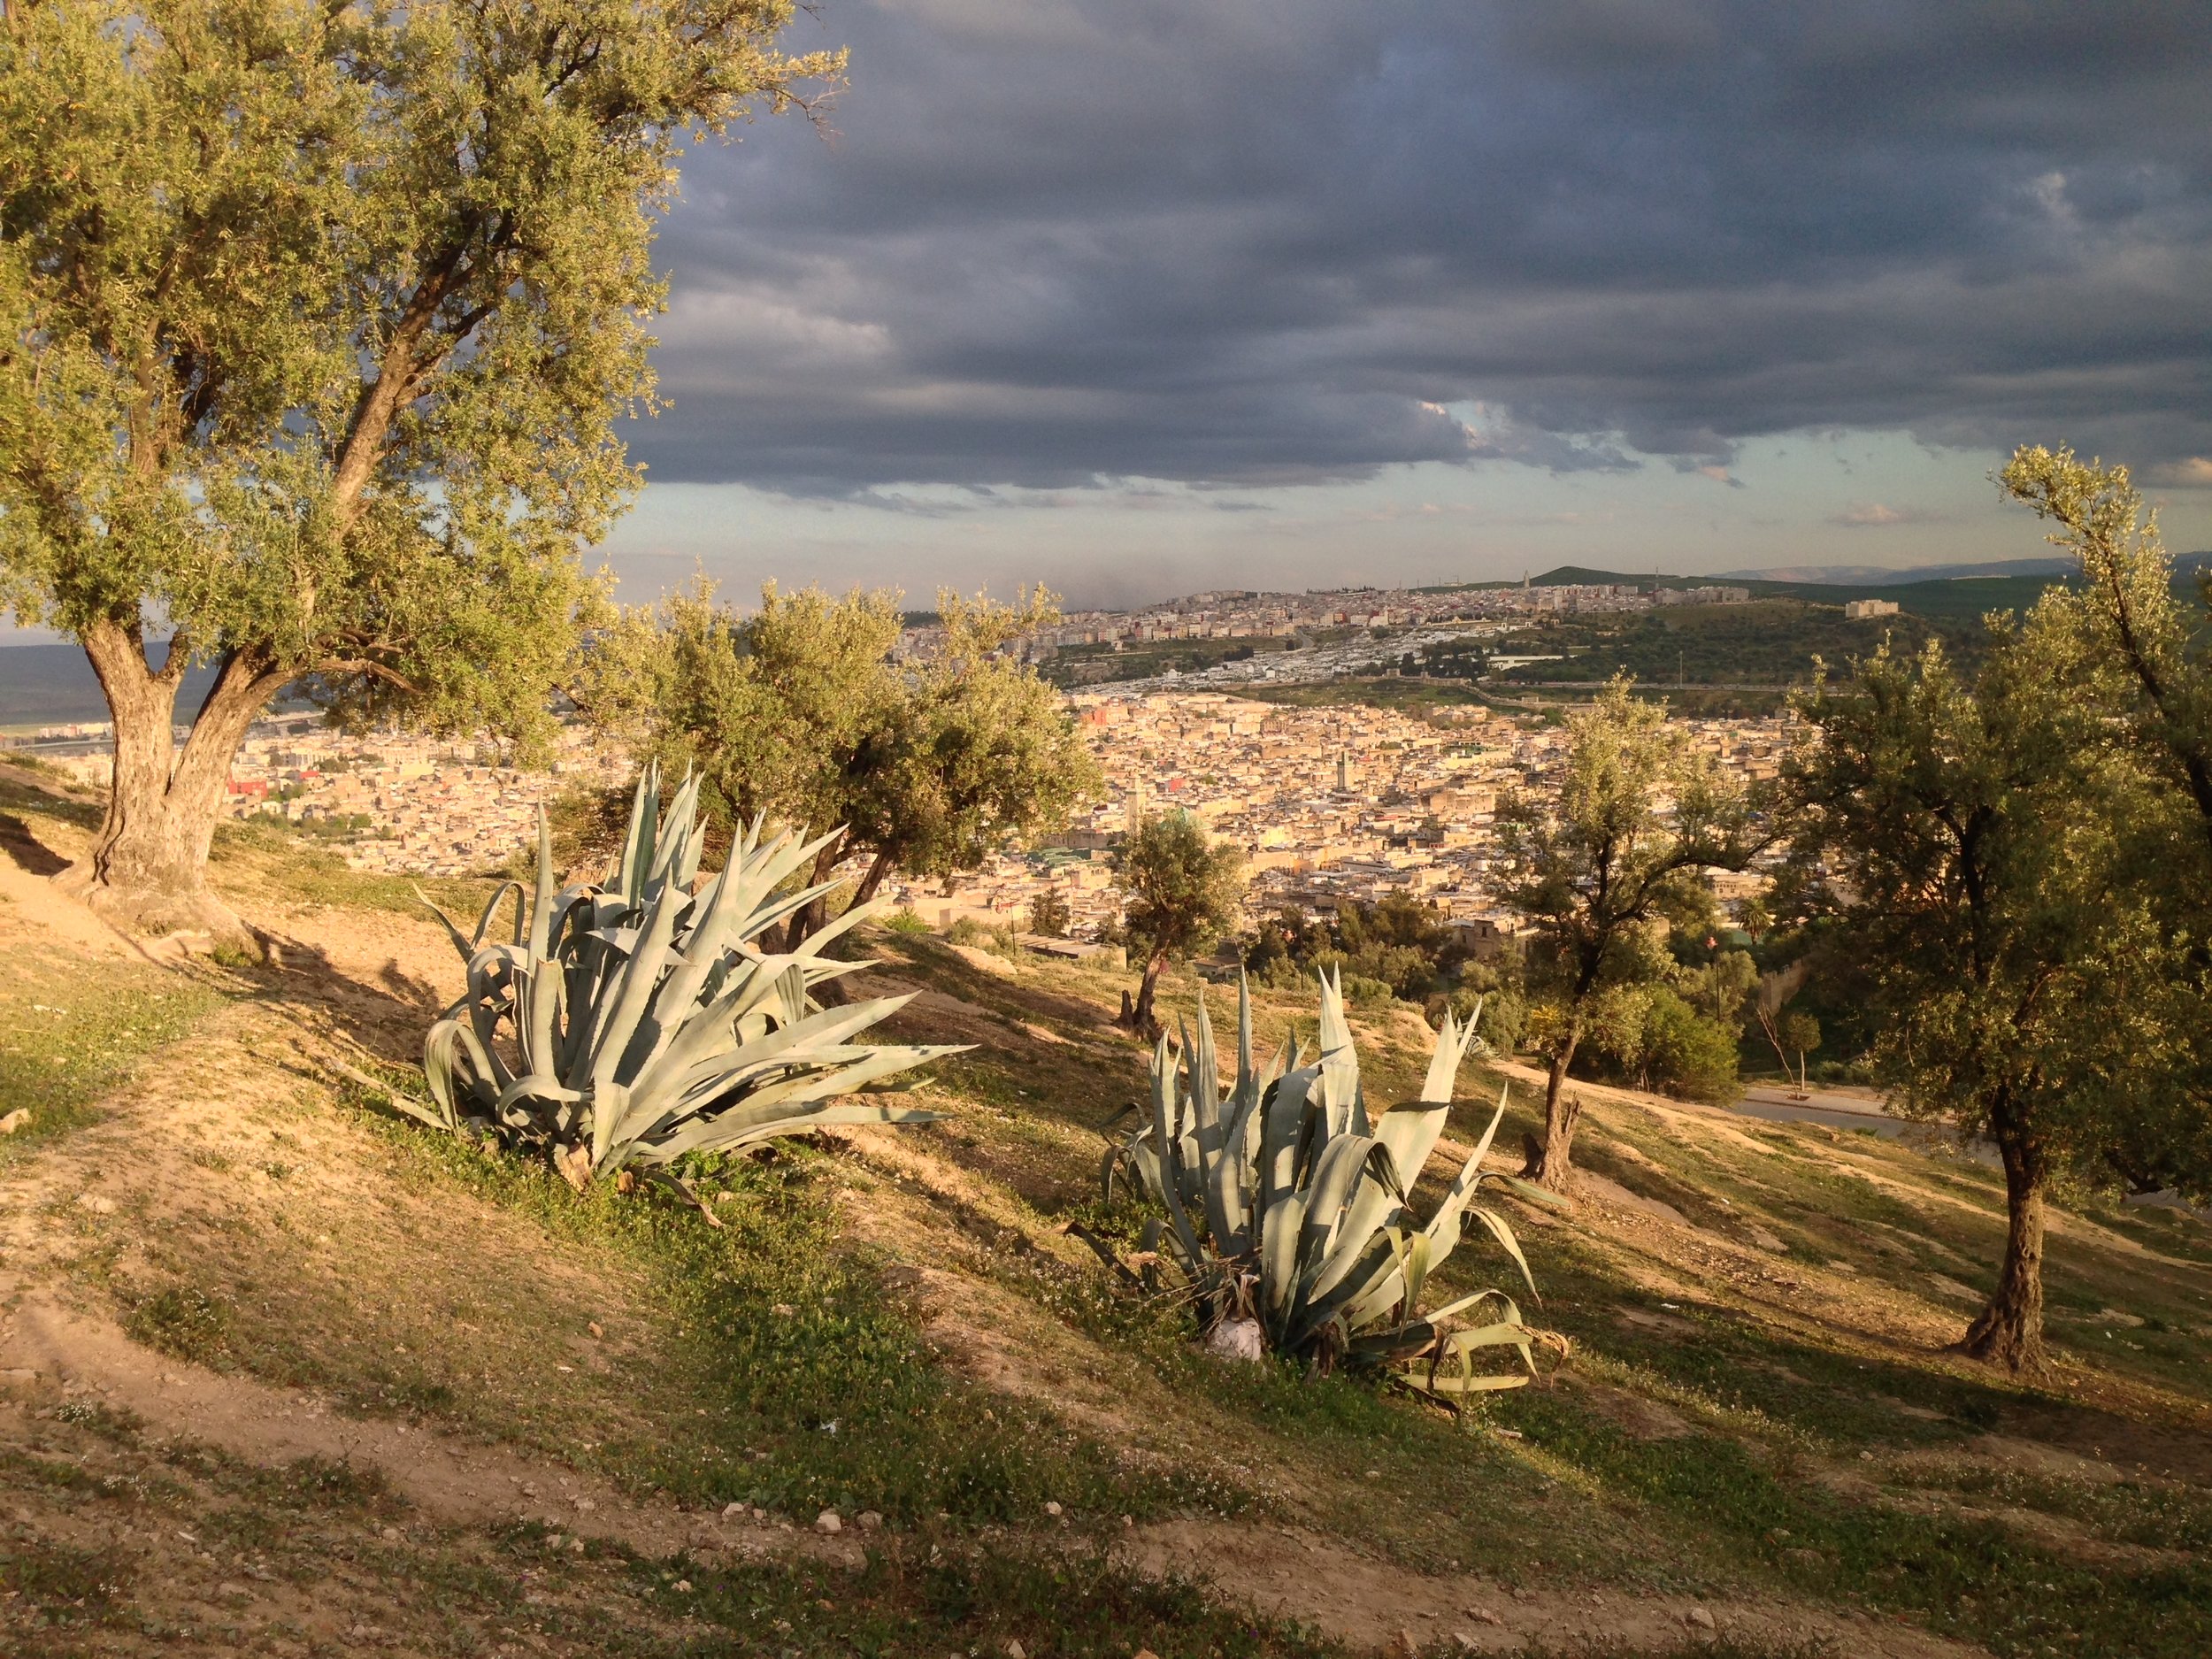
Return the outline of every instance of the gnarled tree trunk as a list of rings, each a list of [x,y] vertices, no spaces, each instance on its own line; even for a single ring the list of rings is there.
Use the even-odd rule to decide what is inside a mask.
[[[1579,1096],[1565,1093],[1563,1086],[1579,1039],[1579,1030],[1571,1026],[1552,1059],[1548,1076],[1544,1138],[1541,1146],[1531,1148],[1523,1176],[1556,1192],[1565,1192],[1571,1174],[1571,1148],[1582,1107]]]
[[[215,939],[242,940],[247,933],[238,918],[211,893],[206,879],[209,850],[235,755],[249,726],[287,678],[245,652],[227,658],[182,746],[175,742],[176,702],[188,649],[175,641],[162,669],[151,669],[135,630],[104,620],[88,631],[82,641],[106,696],[115,730],[113,774],[106,815],[91,856],[61,873],[56,880],[119,926],[146,933],[204,933]]]
[[[1996,1291],[1959,1344],[1960,1351],[2016,1372],[2036,1372],[2045,1368],[2042,1268],[2045,1240],[2047,1170],[2040,1145],[2023,1134],[2000,1134],[1999,1147],[2007,1182],[2008,1224],[2005,1253]]]

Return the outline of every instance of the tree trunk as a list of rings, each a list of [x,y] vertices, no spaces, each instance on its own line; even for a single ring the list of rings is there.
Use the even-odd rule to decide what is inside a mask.
[[[877,851],[850,902],[853,906],[864,905],[873,900],[893,867],[891,856],[887,851]]]
[[[826,917],[826,895],[810,901],[789,917],[781,949],[787,954],[797,954],[808,938],[823,926]],[[808,886],[817,886],[826,880],[841,858],[845,840],[841,836],[824,846],[816,855]]]
[[[1582,1107],[1579,1096],[1565,1093],[1563,1087],[1578,1041],[1578,1032],[1571,1030],[1552,1060],[1548,1078],[1544,1140],[1540,1149],[1524,1170],[1524,1176],[1555,1192],[1565,1193],[1571,1173],[1571,1146]]]
[[[1153,1010],[1157,981],[1167,962],[1166,953],[1161,952],[1149,956],[1133,1005],[1128,1002],[1125,992],[1125,1009],[1119,1023],[1149,1041],[1156,1041],[1161,1028]]]
[[[2040,1148],[2022,1137],[2008,1136],[1999,1141],[2007,1184],[2008,1229],[2004,1259],[1995,1293],[1958,1345],[1962,1352],[2015,1372],[2039,1372],[2046,1367],[2047,1355],[2044,1341],[2042,1265],[2045,1241],[2047,1170]]]
[[[174,741],[175,699],[186,662],[176,649],[160,671],[150,670],[135,632],[104,620],[88,631],[83,642],[108,702],[115,731],[113,775],[105,818],[91,856],[57,877],[58,882],[121,926],[149,933],[196,933],[234,941],[248,937],[244,925],[208,888],[205,871],[213,830],[220,813],[232,763],[249,726],[285,679],[242,652],[227,658],[180,749]]]

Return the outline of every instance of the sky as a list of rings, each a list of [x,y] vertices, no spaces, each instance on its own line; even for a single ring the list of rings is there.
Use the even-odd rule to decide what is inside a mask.
[[[849,47],[850,74],[818,118],[765,117],[690,157],[659,247],[672,285],[656,363],[670,408],[629,433],[649,483],[604,551],[634,601],[705,572],[741,596],[761,582],[1007,588],[1041,580],[1076,603],[1126,603],[1197,589],[1493,580],[1571,562],[1638,572],[2032,557],[2046,552],[2032,518],[2001,502],[1989,475],[2016,442],[2064,442],[2135,466],[2180,551],[2212,542],[2212,5],[1825,0],[1818,6],[1612,0],[825,0],[786,35],[787,50]]]

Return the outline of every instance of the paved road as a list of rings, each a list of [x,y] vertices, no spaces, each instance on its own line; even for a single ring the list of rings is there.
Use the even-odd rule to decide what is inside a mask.
[[[1772,1121],[1819,1123],[1835,1128],[1870,1130],[1885,1138],[1897,1138],[1915,1125],[1887,1112],[1879,1100],[1859,1094],[1811,1089],[1804,1101],[1793,1098],[1793,1092],[1778,1085],[1751,1084],[1732,1110],[1747,1116]]]

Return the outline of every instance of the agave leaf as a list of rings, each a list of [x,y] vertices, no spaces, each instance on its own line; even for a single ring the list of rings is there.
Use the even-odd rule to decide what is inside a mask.
[[[1532,1272],[1513,1231],[1503,1217],[1484,1206],[1470,1206],[1469,1213],[1481,1222],[1520,1271],[1532,1295],[1540,1300]]]
[[[417,900],[442,923],[458,953],[465,962],[475,954],[476,945],[458,926],[444,910],[416,887],[411,888]]]

